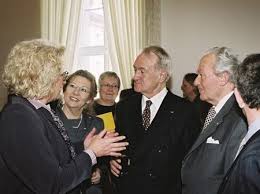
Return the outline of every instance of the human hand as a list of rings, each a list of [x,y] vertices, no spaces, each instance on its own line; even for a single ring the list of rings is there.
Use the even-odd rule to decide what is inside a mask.
[[[110,160],[110,170],[113,175],[117,177],[119,177],[121,169],[122,169],[122,167],[120,163],[121,163],[121,159],[119,158],[115,159]]]
[[[110,136],[106,136],[106,130],[101,131],[99,134],[95,135],[94,136],[95,131],[92,131],[95,129],[93,129],[84,140],[84,147],[85,149],[89,149],[93,151],[97,157],[104,156],[119,156],[123,155],[120,152],[120,151],[125,150],[127,145],[128,145],[128,142],[119,142],[125,139],[125,136],[118,136],[118,134],[115,134]]]
[[[92,172],[91,183],[94,184],[99,184],[101,179],[101,170],[98,168],[97,167],[93,173]]]
[[[93,128],[87,136],[85,137],[84,144],[85,150],[88,146],[89,148],[90,143],[94,136],[96,131],[96,128]]]
[[[117,132],[107,132],[104,137],[104,138],[111,137],[115,137],[119,135],[119,133]]]

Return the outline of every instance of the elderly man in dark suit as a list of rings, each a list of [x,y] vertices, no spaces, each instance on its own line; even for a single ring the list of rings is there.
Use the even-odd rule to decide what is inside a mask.
[[[234,89],[233,76],[233,70],[238,64],[236,57],[230,53],[230,50],[224,47],[215,47],[207,52],[200,61],[197,72],[198,76],[195,81],[195,85],[197,85],[200,93],[200,98],[212,104],[200,135],[184,159],[182,169],[182,194],[216,194],[220,184],[225,174],[230,167],[233,161],[240,143],[246,133],[247,129],[245,119],[235,100],[233,93]]]
[[[141,93],[118,103],[116,110],[116,129],[122,134],[126,136],[130,146],[125,153],[125,158],[111,161],[111,170],[114,175],[119,176],[118,181],[118,193],[123,194],[131,194],[135,193],[150,194],[180,194],[181,180],[180,174],[181,170],[181,162],[185,154],[196,138],[199,127],[199,119],[196,115],[192,104],[173,94],[166,89],[166,83],[170,75],[170,59],[167,53],[162,48],[155,46],[151,46],[144,49],[134,62],[134,90]],[[122,161],[120,166],[116,161]]]

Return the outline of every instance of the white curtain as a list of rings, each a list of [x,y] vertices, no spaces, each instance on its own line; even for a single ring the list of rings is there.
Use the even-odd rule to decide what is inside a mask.
[[[160,44],[160,0],[104,0],[105,29],[108,42],[108,49],[111,63],[115,70],[119,67],[123,88],[131,87],[131,79],[134,73],[132,65],[136,57],[143,48],[148,45],[153,44]]]
[[[159,0],[146,0],[146,25],[147,33],[147,45],[160,45],[161,43],[161,1]]]
[[[56,43],[66,46],[65,57],[65,69],[69,71],[72,69],[75,53],[75,51],[79,29],[79,19],[81,12],[81,8],[82,0],[41,0],[41,37],[50,41]]]

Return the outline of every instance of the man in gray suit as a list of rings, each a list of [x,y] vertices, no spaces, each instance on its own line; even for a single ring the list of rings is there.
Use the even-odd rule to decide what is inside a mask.
[[[234,89],[233,76],[233,70],[238,65],[238,61],[234,55],[230,54],[230,50],[224,47],[216,47],[209,50],[201,59],[197,70],[198,76],[195,81],[195,85],[197,85],[200,93],[200,99],[208,102],[213,105],[209,112],[200,135],[183,160],[182,171],[182,194],[216,194],[225,174],[230,167],[234,159],[240,143],[246,133],[247,128],[244,116],[238,106],[233,93]]]

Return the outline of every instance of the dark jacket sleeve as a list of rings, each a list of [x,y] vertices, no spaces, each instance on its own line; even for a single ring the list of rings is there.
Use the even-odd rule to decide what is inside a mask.
[[[0,149],[2,157],[5,162],[6,166],[13,175],[14,179],[19,179],[27,188],[33,192],[41,194],[52,193],[64,193],[70,190],[85,179],[90,177],[92,165],[89,155],[85,153],[78,155],[75,160],[71,159],[65,143],[49,120],[44,119],[33,109],[23,105],[19,105],[15,104],[6,109],[2,115],[0,123],[1,127],[0,138]],[[1,176],[5,176],[2,173]],[[14,182],[11,179],[10,182]]]

